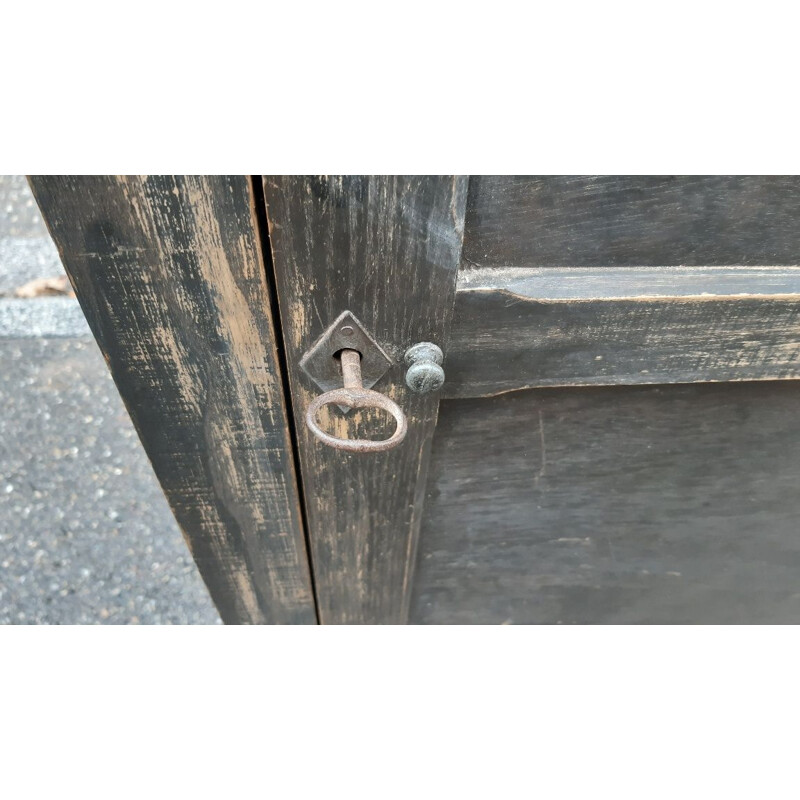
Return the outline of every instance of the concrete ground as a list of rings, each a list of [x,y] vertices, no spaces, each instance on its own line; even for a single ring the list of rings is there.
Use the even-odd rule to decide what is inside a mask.
[[[0,623],[109,624],[212,624],[220,621],[206,591],[76,301],[68,296],[17,298],[16,290],[34,279],[55,277],[64,273],[23,176],[0,176]]]

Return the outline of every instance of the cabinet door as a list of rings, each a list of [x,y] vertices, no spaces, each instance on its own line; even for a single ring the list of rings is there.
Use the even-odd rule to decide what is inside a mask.
[[[316,616],[270,298],[255,210],[261,192],[244,176],[37,176],[30,182],[82,307],[190,549],[223,620],[227,623],[315,624]]]
[[[266,177],[264,183],[270,238],[291,393],[317,603],[321,623],[403,623],[407,618],[431,441],[437,420],[439,393],[415,394],[405,386],[404,352],[415,343],[428,340],[445,348],[454,305],[468,181],[460,177]],[[313,436],[305,421],[306,409],[321,390],[301,367],[302,359],[344,312],[350,312],[384,352],[388,369],[372,388],[398,403],[408,421],[408,433],[400,446],[382,452],[352,453],[326,446]],[[334,406],[326,406],[320,422],[343,439],[386,438],[394,424],[374,408],[343,414]]]
[[[695,622],[795,622],[800,620],[800,512],[797,404],[800,400],[798,341],[800,180],[780,177],[473,177],[469,180],[448,178],[269,178],[264,183],[317,600],[322,622],[506,623]],[[393,450],[379,453],[345,453],[316,440],[305,425],[305,410],[320,390],[299,365],[304,356],[344,310],[357,316],[393,364],[373,387],[395,399],[408,415],[408,437]],[[418,341],[433,341],[444,349],[446,382],[441,392],[417,396],[405,386],[403,353]],[[386,418],[362,409],[345,414],[330,405],[320,421],[340,437],[385,436]]]

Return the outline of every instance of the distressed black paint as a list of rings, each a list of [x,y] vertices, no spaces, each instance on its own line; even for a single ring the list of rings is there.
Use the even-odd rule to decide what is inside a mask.
[[[266,280],[253,219],[250,183],[245,177],[178,178],[162,177],[36,177],[30,182],[83,308],[159,480],[223,620],[244,623],[312,623],[316,620],[270,312]]]
[[[442,402],[432,452],[410,622],[431,624],[754,623],[800,623],[800,458],[800,385],[792,381],[741,384],[529,390],[491,398]]]
[[[485,267],[634,266],[794,265],[800,262],[800,178],[791,176],[471,176],[463,255],[465,264]]]
[[[445,347],[452,311],[461,246],[467,178],[439,177],[265,177],[264,183],[283,329],[289,366],[319,607],[322,623],[398,623],[406,620],[430,440],[437,420],[438,394],[419,396],[406,389],[402,357],[407,347],[419,341],[433,341]],[[307,430],[303,418],[309,403],[319,392],[311,379],[298,367],[305,352],[344,310],[351,310],[394,361],[394,365],[373,388],[396,401],[408,416],[409,433],[399,447],[383,453],[349,454],[322,444]],[[384,412],[356,411],[345,417],[329,406],[319,416],[338,438],[387,438],[393,429]]]

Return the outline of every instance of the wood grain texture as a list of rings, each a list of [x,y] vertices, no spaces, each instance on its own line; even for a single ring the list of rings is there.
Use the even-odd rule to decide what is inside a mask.
[[[229,623],[315,623],[316,619],[266,282],[253,213],[253,197],[247,177],[34,177],[30,182],[87,318],[183,533],[223,620]]]
[[[796,176],[471,176],[463,252],[464,265],[487,267],[702,266],[747,265],[797,265],[800,251],[800,179]]]
[[[416,396],[405,388],[402,356],[407,346],[426,339],[446,348],[462,241],[467,179],[447,177],[266,177],[263,181],[296,422],[319,612],[322,623],[403,623],[406,619],[430,442],[437,418],[438,395]],[[298,367],[302,356],[344,309],[352,311],[396,363],[373,388],[394,398],[408,416],[409,432],[402,445],[386,453],[350,454],[328,447],[311,436],[302,417],[318,391]],[[382,415],[362,410],[346,416],[329,406],[329,416],[319,415],[323,425],[338,437],[386,438],[393,428]]]
[[[451,341],[445,364],[447,382],[443,390],[446,397],[461,398],[485,396],[528,387],[709,382],[800,378],[800,267],[610,268],[601,269],[579,268],[521,269],[467,269],[460,273]]]
[[[443,401],[433,445],[410,622],[463,624],[536,623],[800,623],[800,458],[800,384],[792,381],[741,384],[529,390],[487,399]]]

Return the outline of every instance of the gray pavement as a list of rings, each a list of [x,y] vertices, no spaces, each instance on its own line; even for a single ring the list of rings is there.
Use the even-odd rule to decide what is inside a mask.
[[[0,297],[12,295],[15,289],[30,280],[64,274],[57,250],[47,231],[24,176],[0,176]]]
[[[64,274],[23,177],[0,175],[0,623],[86,624],[91,623],[212,624],[220,621],[199,576],[101,356],[75,300],[67,297],[15,298],[14,291],[29,280]]]

